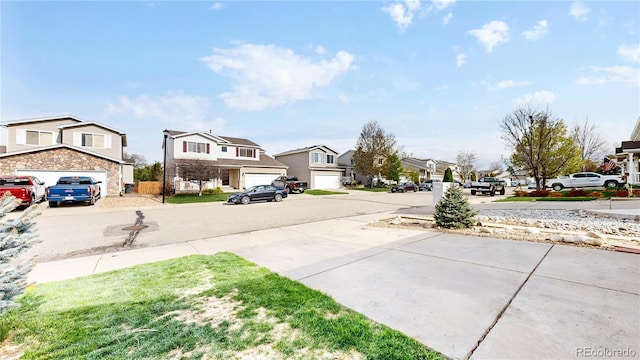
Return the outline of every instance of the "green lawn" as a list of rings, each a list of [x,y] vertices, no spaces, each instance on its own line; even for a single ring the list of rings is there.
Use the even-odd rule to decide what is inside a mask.
[[[325,195],[344,194],[349,194],[346,192],[331,191],[323,190],[306,190],[305,193],[311,195]]]
[[[222,193],[218,194],[211,194],[199,196],[197,195],[181,195],[168,197],[164,200],[168,203],[175,204],[195,203],[200,202],[206,202],[227,201],[228,197],[229,197],[230,193]]]
[[[296,359],[330,358],[403,359],[435,359],[444,357],[399,332],[377,323],[337,303],[328,296],[271,272],[230,253],[221,253],[211,256],[195,255],[66,281],[40,284],[31,287],[19,301],[23,305],[7,313],[0,324],[4,330],[12,329],[2,345],[14,344],[22,350],[22,359],[215,359],[245,358]]]
[[[363,188],[356,188],[355,190],[365,191],[374,192],[390,192],[390,189],[386,188],[369,188],[365,187]]]

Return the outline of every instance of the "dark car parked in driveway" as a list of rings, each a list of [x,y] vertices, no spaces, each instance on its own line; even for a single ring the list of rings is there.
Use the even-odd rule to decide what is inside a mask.
[[[412,191],[416,192],[418,190],[418,186],[415,184],[411,182],[403,182],[402,184],[396,185],[391,188],[391,192],[403,192]]]
[[[282,199],[287,197],[287,192],[285,188],[272,185],[257,185],[247,189],[243,192],[230,195],[227,202],[238,204],[248,204],[254,201],[267,201],[269,202],[273,201],[280,202]]]

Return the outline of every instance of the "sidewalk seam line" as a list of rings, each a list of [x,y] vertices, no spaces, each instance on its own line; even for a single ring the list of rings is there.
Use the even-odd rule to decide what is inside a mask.
[[[552,244],[528,275],[498,314],[493,322],[485,331],[475,345],[470,351],[463,359],[469,360],[473,354],[484,340],[486,337],[495,326],[515,299],[525,285],[529,280],[540,265],[546,258],[555,245],[556,244]]]
[[[99,264],[103,258],[105,254],[103,252],[98,259],[91,273],[92,275],[97,273],[96,272],[96,271]]]

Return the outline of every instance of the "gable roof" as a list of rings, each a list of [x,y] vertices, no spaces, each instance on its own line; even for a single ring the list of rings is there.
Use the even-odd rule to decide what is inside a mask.
[[[0,126],[6,127],[11,126],[25,124],[42,122],[63,120],[67,119],[75,121],[73,123],[65,124],[57,126],[59,129],[63,129],[84,126],[88,126],[92,125],[103,128],[112,132],[116,133],[121,136],[122,140],[122,146],[127,146],[126,133],[101,123],[93,121],[86,121],[72,115],[66,114],[67,115],[62,115],[42,117],[37,118],[23,119],[7,121],[0,124]]]
[[[50,146],[40,147],[12,152],[6,153],[0,153],[0,158],[21,155],[57,149],[65,148],[84,153],[93,156],[115,162],[119,164],[125,164],[126,161],[114,158],[86,150],[82,148],[66,144],[56,144]]]
[[[171,137],[176,138],[192,135],[199,135],[209,139],[217,143],[225,143],[231,145],[237,145],[248,146],[252,147],[261,148],[260,146],[254,142],[247,139],[223,136],[214,135],[210,133],[197,131],[187,132],[180,131],[174,130],[168,130]]]
[[[337,155],[338,154],[336,151],[329,147],[325,145],[319,144],[321,145],[315,145],[307,147],[291,150],[287,151],[277,154],[274,155],[275,157],[299,153],[308,152],[312,151],[316,149],[323,148],[330,151]]]

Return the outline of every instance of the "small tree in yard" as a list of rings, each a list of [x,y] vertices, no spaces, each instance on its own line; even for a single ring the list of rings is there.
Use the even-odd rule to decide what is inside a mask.
[[[17,296],[22,294],[27,285],[27,275],[31,269],[31,263],[25,262],[13,267],[9,263],[30,248],[39,241],[37,238],[34,219],[40,213],[36,211],[36,206],[31,206],[16,218],[17,219],[0,221],[0,315],[3,315],[9,308],[19,306],[12,300]],[[8,213],[12,211],[19,205],[19,201],[9,193],[5,193],[0,199],[0,219],[4,218]]]
[[[450,186],[435,207],[434,219],[437,227],[459,229],[473,227],[477,213],[477,212],[471,208],[467,200],[463,195],[462,190],[457,186]]]
[[[443,182],[452,182],[454,181],[452,172],[451,168],[447,168],[445,171],[443,179]]]

